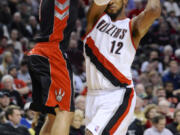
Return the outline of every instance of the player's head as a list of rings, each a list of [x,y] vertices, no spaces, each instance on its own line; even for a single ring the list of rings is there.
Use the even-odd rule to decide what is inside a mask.
[[[126,7],[128,0],[111,0],[108,5],[105,11],[111,18],[113,20],[117,18],[118,16],[118,14],[119,16],[125,7]]]

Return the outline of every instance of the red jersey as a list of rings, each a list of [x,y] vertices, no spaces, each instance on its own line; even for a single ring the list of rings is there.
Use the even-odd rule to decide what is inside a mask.
[[[74,21],[72,22],[73,18],[74,18],[73,15],[70,15],[70,12],[76,16],[76,12],[72,11],[71,7],[72,8],[75,7],[77,8],[77,4],[75,3],[78,3],[77,0],[41,0],[40,5],[39,15],[40,25],[40,33],[38,37],[36,39],[37,42],[42,42],[55,41],[60,42],[64,39],[64,35],[65,29],[66,29],[68,24],[70,23],[73,23],[73,27],[69,27],[70,30],[68,31],[69,33],[71,32],[73,28],[75,23]],[[66,32],[67,34],[67,29]],[[75,10],[77,11],[77,9]],[[70,19],[72,20],[69,20]]]

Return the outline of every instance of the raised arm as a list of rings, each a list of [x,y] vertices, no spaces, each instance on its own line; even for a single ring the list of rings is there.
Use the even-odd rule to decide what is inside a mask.
[[[103,13],[107,6],[107,4],[111,1],[109,0],[94,0],[94,2],[92,2],[91,7],[89,9],[87,16],[87,22],[86,33],[88,33],[92,28],[98,20],[99,18]]]
[[[157,18],[160,17],[161,11],[161,9],[160,0],[148,0],[148,2],[144,11],[142,12],[137,16],[132,19],[131,28],[132,26],[132,34],[134,42],[136,46],[137,49],[139,43],[142,38],[148,31],[150,27]]]

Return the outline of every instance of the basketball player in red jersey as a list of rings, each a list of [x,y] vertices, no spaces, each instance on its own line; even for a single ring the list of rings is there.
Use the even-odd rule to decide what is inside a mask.
[[[69,61],[65,52],[68,46],[68,38],[73,28],[77,14],[76,9],[78,0],[41,0],[39,17],[40,21],[41,31],[40,35],[36,39],[37,43],[33,49],[29,53],[29,57],[28,66],[33,85],[32,96],[33,101],[30,106],[30,110],[31,109],[38,112],[47,113],[47,118],[40,132],[40,135],[69,135],[69,129],[72,119],[74,110],[74,106],[73,97],[74,97],[72,81],[72,74],[71,67]]]
[[[132,121],[133,117],[136,99],[136,95],[133,84],[131,72],[131,66],[135,56],[136,50],[141,39],[146,34],[148,30],[155,20],[160,16],[161,12],[160,0],[148,0],[145,10],[143,11],[137,16],[132,19],[127,18],[125,14],[125,8],[127,4],[128,0],[94,0],[89,10],[87,18],[87,24],[86,35],[83,39],[85,45],[84,45],[86,64],[86,73],[88,90],[86,102],[86,135],[126,135],[128,127]]]

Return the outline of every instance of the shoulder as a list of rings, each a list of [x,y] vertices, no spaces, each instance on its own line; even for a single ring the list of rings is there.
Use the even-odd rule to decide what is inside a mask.
[[[169,71],[163,75],[164,78],[169,77],[171,75]]]
[[[3,123],[5,124],[0,124],[0,131],[8,130],[9,132],[13,130],[14,128],[8,123]]]
[[[173,135],[171,131],[169,129],[165,128],[164,131],[166,133],[168,133],[168,135]]]
[[[168,123],[167,127],[176,127],[178,124],[174,122],[173,122],[169,124]]]
[[[22,126],[22,125],[18,127],[18,130],[23,133],[27,133],[23,135],[25,135],[29,134],[29,133],[28,129],[24,126]]]
[[[152,128],[149,128],[145,130],[144,134],[147,135],[152,132]]]

